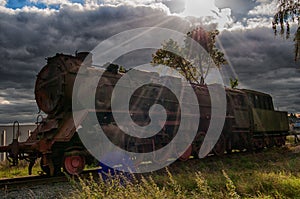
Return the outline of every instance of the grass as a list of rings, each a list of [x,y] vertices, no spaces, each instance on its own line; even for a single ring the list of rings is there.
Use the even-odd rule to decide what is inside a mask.
[[[24,176],[28,176],[28,162],[24,161],[20,161],[18,166],[10,166],[10,163],[6,161],[2,161],[4,162],[0,162],[0,179],[5,178],[12,178]],[[39,162],[37,162],[34,167],[33,166],[32,173],[33,175],[37,175],[41,170],[39,167]]]
[[[138,176],[139,180],[125,180],[125,183],[120,184],[120,179],[114,178],[108,183],[95,179],[81,180],[81,183],[74,183],[74,191],[70,198],[154,198],[215,198],[219,199],[228,198],[276,198],[280,199],[291,198],[300,198],[300,153],[299,146],[294,146],[290,145],[280,148],[276,148],[266,149],[258,153],[236,153],[229,156],[219,157],[210,157],[198,160],[190,160],[186,162],[177,162],[171,165],[166,169]]]
[[[214,198],[218,199],[229,198],[256,198],[267,199],[276,198],[280,199],[291,198],[300,198],[300,146],[292,145],[293,139],[289,138],[290,144],[281,148],[276,148],[266,149],[258,153],[235,153],[228,156],[218,157],[211,156],[204,159],[193,159],[186,162],[177,162],[164,169],[141,176],[136,176],[131,180],[126,180],[121,176],[118,178],[114,178],[108,182],[104,182],[100,179],[94,177],[77,182],[71,181],[74,187],[74,191],[70,194],[68,198],[150,198]],[[10,168],[6,165],[0,165],[0,178],[7,177],[13,177],[21,175],[27,175],[27,169],[24,164],[17,168]],[[34,166],[33,173],[35,174],[40,170],[38,166]]]

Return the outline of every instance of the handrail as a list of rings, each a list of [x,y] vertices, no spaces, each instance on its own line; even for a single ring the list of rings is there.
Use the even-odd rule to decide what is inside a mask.
[[[40,113],[37,117],[36,122],[35,124],[39,125],[40,124],[43,122],[43,117]],[[39,121],[39,118],[41,118],[41,121]]]
[[[13,126],[13,139],[16,139],[17,140],[20,134],[20,130],[19,132],[20,128],[20,125],[18,121],[14,121]],[[17,123],[17,132],[15,135],[15,126]]]

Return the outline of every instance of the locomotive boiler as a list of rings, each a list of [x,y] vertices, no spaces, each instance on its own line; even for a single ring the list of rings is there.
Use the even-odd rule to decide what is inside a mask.
[[[35,98],[39,109],[45,113],[47,117],[38,116],[36,128],[25,142],[18,142],[17,136],[18,132],[17,123],[14,123],[15,129],[13,142],[9,145],[0,147],[0,152],[6,152],[7,158],[15,166],[21,158],[29,161],[29,175],[37,159],[41,159],[40,164],[42,170],[48,175],[55,175],[60,173],[62,168],[70,174],[78,174],[83,170],[86,164],[93,164],[95,159],[86,148],[78,135],[79,127],[93,131],[92,127],[75,125],[72,110],[72,94],[74,83],[80,67],[85,67],[86,73],[94,73],[97,69],[91,67],[92,59],[91,54],[84,52],[74,55],[57,54],[53,57],[47,58],[47,64],[42,68],[37,77],[35,87]],[[226,93],[226,114],[224,126],[221,134],[211,153],[218,155],[229,153],[233,150],[256,150],[266,147],[281,146],[285,144],[285,140],[289,130],[287,112],[274,110],[272,97],[268,94],[246,89],[236,89],[224,88]],[[134,138],[123,133],[115,123],[111,108],[111,97],[113,89],[123,74],[118,69],[117,65],[109,64],[98,83],[95,98],[95,112],[102,129],[114,144],[126,150],[141,153],[145,153],[162,148],[169,143],[176,133],[180,125],[180,108],[177,98],[166,88],[156,84],[150,84],[135,91],[130,102],[131,119],[140,125],[147,125],[149,121],[149,108],[156,103],[161,104],[168,112],[167,120],[158,134],[146,139]],[[200,121],[190,120],[198,125],[198,131],[193,141],[183,154],[178,158],[183,161],[188,160],[191,156],[196,157],[209,127],[211,118],[211,101],[207,85],[191,84],[197,98],[200,112]],[[83,105],[82,121],[91,110]],[[140,71],[141,75],[147,76],[156,74]],[[82,90],[92,85],[82,85]],[[160,157],[155,157],[154,161],[161,161]]]

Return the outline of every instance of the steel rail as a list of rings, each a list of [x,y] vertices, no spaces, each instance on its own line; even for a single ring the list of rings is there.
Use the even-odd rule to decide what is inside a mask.
[[[91,174],[93,175],[97,174],[98,176],[98,170],[100,169],[88,169],[90,170],[85,170],[78,176],[69,176],[66,174],[62,173],[61,175],[57,176],[52,176],[52,177],[45,175],[25,176],[24,177],[10,178],[0,179],[0,189],[11,190],[17,189],[23,187],[31,187],[46,184],[50,184],[62,182],[69,182],[71,179],[78,180],[78,177],[83,178],[90,176]]]

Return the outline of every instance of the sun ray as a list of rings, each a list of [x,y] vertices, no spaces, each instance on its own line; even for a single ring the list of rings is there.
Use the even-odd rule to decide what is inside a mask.
[[[214,13],[218,11],[218,9],[215,5],[214,0],[186,0],[186,5],[185,10],[183,14],[187,16],[204,17],[208,16],[212,16],[216,15]]]

